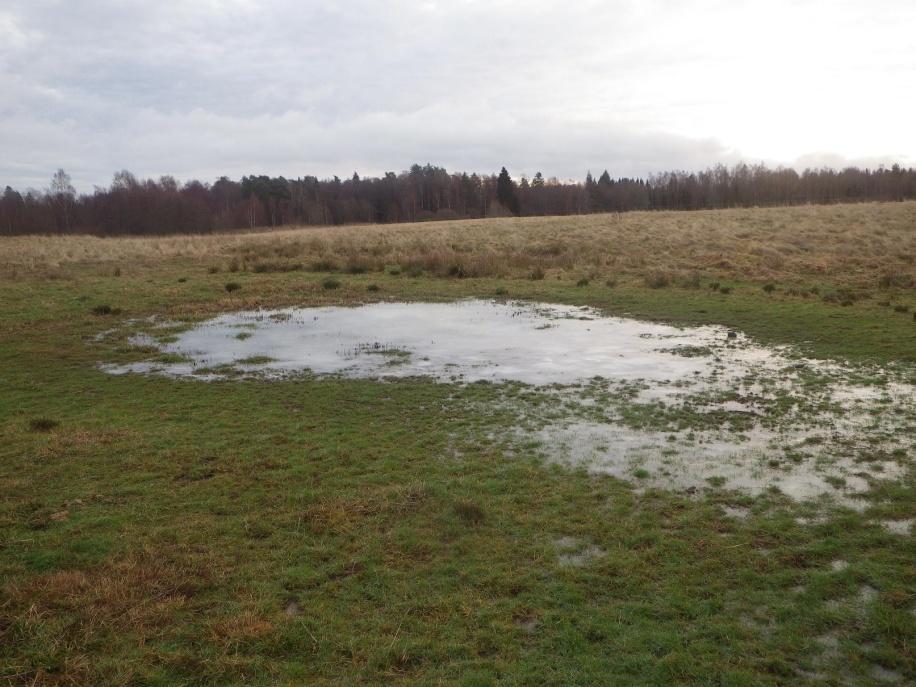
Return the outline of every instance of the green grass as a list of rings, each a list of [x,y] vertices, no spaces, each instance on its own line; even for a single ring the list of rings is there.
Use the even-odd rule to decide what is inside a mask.
[[[60,278],[0,282],[0,681],[15,684],[175,684],[754,685],[817,684],[817,679],[868,684],[875,665],[914,680],[913,538],[888,533],[873,520],[913,518],[913,479],[887,484],[872,496],[866,514],[841,510],[800,525],[814,507],[772,495],[751,499],[728,492],[728,482],[701,499],[638,486],[649,474],[625,482],[544,464],[532,452],[506,456],[499,439],[514,421],[491,384],[454,386],[413,379],[381,383],[343,379],[177,381],[155,376],[110,376],[96,366],[138,355],[118,334],[94,343],[93,336],[127,317],[199,318],[226,310],[272,306],[363,302],[372,283],[383,298],[442,300],[508,290],[513,297],[593,305],[610,312],[687,324],[717,322],[739,329],[766,343],[797,344],[810,355],[909,366],[916,356],[916,327],[911,316],[862,300],[848,307],[730,282],[732,291],[618,283],[611,289],[600,279],[436,279],[389,273],[339,276],[339,288],[327,290],[323,275],[294,272],[234,273],[240,289],[227,295],[224,279],[199,264],[176,262],[150,267],[124,265],[120,278],[78,267]],[[559,565],[554,541],[565,536],[608,553],[580,567]],[[724,516],[721,505],[752,507],[744,521]],[[817,637],[836,638],[836,651],[825,656]],[[101,317],[91,311],[100,302],[122,312]],[[850,564],[838,572],[830,567],[837,558]]]

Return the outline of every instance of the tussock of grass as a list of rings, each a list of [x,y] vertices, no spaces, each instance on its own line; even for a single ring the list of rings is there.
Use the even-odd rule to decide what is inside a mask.
[[[28,422],[29,429],[34,432],[48,432],[59,426],[59,421],[44,417],[39,417],[37,418],[31,418]]]
[[[485,519],[485,514],[482,508],[477,504],[471,501],[464,500],[457,502],[454,506],[454,513],[465,523],[474,526],[482,524]]]
[[[644,284],[650,288],[657,289],[664,288],[670,286],[673,278],[669,272],[658,270],[652,270],[644,275]]]
[[[264,261],[254,263],[251,267],[251,271],[255,273],[277,273],[298,271],[303,269],[303,264],[299,262]]]
[[[339,266],[336,261],[328,259],[320,259],[312,262],[309,268],[310,271],[315,272],[333,272],[338,270]]]

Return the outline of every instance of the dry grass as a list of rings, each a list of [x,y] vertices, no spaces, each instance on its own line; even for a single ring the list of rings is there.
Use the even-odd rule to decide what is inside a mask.
[[[100,681],[122,684],[129,683],[137,666],[123,665],[101,669],[91,657],[101,647],[124,641],[139,647],[175,627],[181,614],[188,610],[192,598],[207,585],[210,574],[208,566],[190,559],[184,552],[152,550],[135,552],[88,569],[56,571],[3,585],[0,609],[0,641],[20,642],[28,639],[43,647],[43,654],[31,665],[18,666],[19,670],[3,676],[11,683],[39,685],[96,684]]]
[[[169,260],[192,260],[222,270],[280,271],[298,269],[359,272],[374,271],[398,266],[407,275],[423,273],[439,276],[527,276],[541,269],[549,274],[576,269],[591,274],[631,275],[641,281],[648,274],[668,273],[674,280],[696,271],[712,277],[787,282],[819,280],[869,288],[913,286],[916,248],[916,202],[685,212],[640,212],[566,217],[485,219],[413,224],[281,229],[276,231],[154,238],[116,238],[35,236],[0,238],[0,272],[9,274],[45,272],[52,276],[56,270],[74,265],[97,264],[108,270]]]
[[[357,495],[350,498],[323,499],[309,505],[300,516],[300,520],[304,522],[310,530],[316,533],[334,532],[339,533],[349,532],[367,519],[380,519],[388,517],[399,517],[417,510],[429,496],[428,489],[423,483],[409,483],[411,484],[378,487],[374,488],[366,487]]]

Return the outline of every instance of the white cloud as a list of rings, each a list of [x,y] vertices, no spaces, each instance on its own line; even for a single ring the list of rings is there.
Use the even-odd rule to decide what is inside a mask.
[[[257,0],[63,3],[10,0],[0,22],[0,185],[41,186],[59,165],[68,169],[82,190],[109,180],[112,172],[125,166],[140,175],[172,174],[183,178],[259,172],[292,175],[374,173],[429,161],[455,169],[493,171],[505,163],[512,171],[580,178],[606,167],[615,175],[640,175],[666,168],[692,168],[744,158],[775,163],[812,160],[916,161],[916,133],[911,123],[916,104],[915,5],[907,0],[876,0],[865,5],[850,0],[694,1],[634,0],[614,2],[505,1],[336,3]]]

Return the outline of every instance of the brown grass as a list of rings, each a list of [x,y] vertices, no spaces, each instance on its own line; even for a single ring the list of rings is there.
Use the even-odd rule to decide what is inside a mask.
[[[36,236],[0,238],[0,273],[49,272],[77,265],[131,266],[185,259],[226,271],[232,268],[259,272],[301,269],[367,272],[398,266],[404,273],[459,277],[494,276],[528,276],[542,269],[549,275],[574,270],[596,274],[629,275],[641,281],[649,274],[664,272],[678,278],[696,272],[713,277],[788,282],[819,280],[869,288],[913,286],[916,248],[916,202],[682,212],[641,212],[563,217],[485,219],[410,224],[281,229],[277,231],[152,238],[116,238]]]
[[[301,519],[313,532],[320,533],[334,532],[345,533],[355,529],[359,523],[371,518],[398,517],[417,510],[429,496],[427,487],[422,483],[412,483],[404,485],[388,485],[381,487],[366,487],[359,493],[349,498],[322,499],[308,506],[301,515]]]
[[[102,676],[91,658],[102,645],[128,642],[140,648],[149,640],[180,624],[180,619],[196,594],[208,584],[209,567],[177,551],[143,550],[85,569],[56,571],[28,579],[7,583],[3,586],[0,607],[0,641],[16,642],[30,637],[32,645],[43,646],[42,654],[34,664],[17,666],[18,671],[4,676],[9,682],[34,685],[93,684],[100,680],[127,685],[135,671],[128,663],[111,669],[117,673]]]

